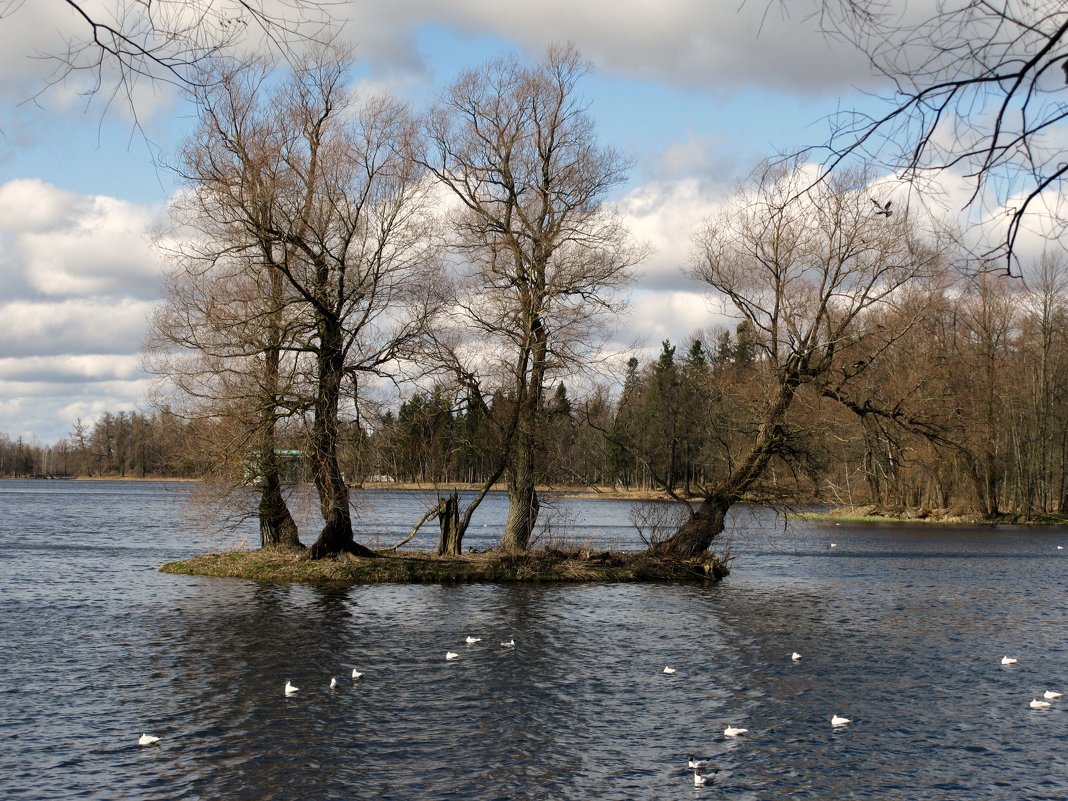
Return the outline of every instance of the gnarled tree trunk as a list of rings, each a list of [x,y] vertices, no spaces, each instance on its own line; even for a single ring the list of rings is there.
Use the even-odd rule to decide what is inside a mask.
[[[674,535],[650,548],[649,552],[658,556],[687,559],[701,555],[709,548],[714,538],[723,532],[725,517],[731,506],[740,500],[761,476],[773,456],[781,449],[784,439],[782,423],[795,397],[800,381],[799,360],[792,359],[783,379],[780,383],[775,403],[769,408],[749,452],[741,463],[719,486],[708,492],[699,507]]]
[[[462,515],[460,511],[459,496],[455,489],[447,498],[440,499],[437,507],[440,533],[438,555],[460,555],[462,551],[462,540],[470,524],[473,514],[505,470],[505,461],[503,457],[498,466],[483,484],[476,496],[471,501]]]
[[[709,495],[702,502],[694,514],[669,538],[652,546],[648,551],[657,556],[673,558],[689,558],[703,553],[708,550],[714,540],[724,529],[726,515],[733,502],[730,498],[718,495]]]
[[[276,405],[279,394],[279,379],[281,356],[281,330],[276,316],[273,316],[268,333],[270,339],[264,353],[264,367],[263,384],[265,397],[262,409],[264,433],[260,456],[261,494],[259,505],[259,517],[261,546],[274,545],[302,548],[297,528],[282,493],[281,471],[276,446]],[[282,293],[281,277],[276,270],[270,269],[271,300],[276,307],[282,303]]]
[[[508,488],[509,506],[507,519],[500,543],[500,549],[505,552],[523,551],[528,548],[537,520],[540,504],[535,486],[534,458],[532,453],[533,445],[523,433],[519,438],[520,443],[508,473]]]
[[[261,493],[259,505],[259,523],[262,546],[275,545],[304,548],[299,539],[297,527],[289,511],[281,490],[281,484],[277,457],[272,450],[264,453]]]
[[[461,522],[459,514],[459,505],[458,492],[454,490],[451,494],[440,501],[437,514],[439,523],[440,537],[438,549],[438,555],[459,556],[462,551],[462,539],[465,532],[461,527]]]
[[[337,452],[339,433],[338,412],[344,364],[343,334],[339,320],[320,319],[318,360],[319,366],[319,379],[314,408],[315,414],[312,436],[315,484],[318,491],[324,526],[318,538],[311,548],[310,555],[314,559],[346,552],[361,556],[374,557],[375,553],[355,541],[352,530],[348,488],[343,478]]]

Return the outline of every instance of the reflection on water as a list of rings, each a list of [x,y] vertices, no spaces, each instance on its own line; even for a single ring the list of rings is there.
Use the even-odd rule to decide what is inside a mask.
[[[707,798],[756,799],[1061,799],[1068,797],[1062,745],[1068,732],[1068,702],[1037,712],[1026,703],[1047,688],[1066,689],[1068,657],[1064,531],[1019,528],[960,530],[783,524],[763,511],[743,511],[733,529],[734,573],[711,588],[675,585],[483,586],[377,586],[335,590],[168,576],[155,570],[161,562],[219,545],[206,532],[191,541],[178,516],[184,490],[172,486],[0,482],[0,639],[5,647],[5,670],[0,673],[0,798],[407,799],[592,799]],[[567,537],[603,542],[633,539],[623,506],[574,503]],[[695,789],[684,762],[688,752],[706,756],[722,769],[715,788]],[[411,519],[411,498],[380,497],[377,515],[393,515],[404,530]],[[747,738],[727,742],[720,733],[727,723],[750,728]],[[833,732],[828,719],[837,712],[855,720],[849,728]],[[137,748],[141,730],[163,738],[156,747]],[[997,662],[1005,652],[1019,657],[1019,664],[1005,669]],[[288,679],[302,690],[288,699],[281,689]],[[349,677],[354,666],[367,674],[355,683]]]

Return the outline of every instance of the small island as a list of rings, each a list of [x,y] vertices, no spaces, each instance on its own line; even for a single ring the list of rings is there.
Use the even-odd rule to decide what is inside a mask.
[[[647,552],[592,552],[586,549],[550,549],[511,553],[497,551],[471,552],[462,555],[444,556],[414,551],[368,557],[345,553],[332,557],[311,559],[307,549],[282,546],[268,546],[258,549],[196,556],[186,560],[165,564],[160,570],[165,573],[248,579],[267,582],[351,585],[382,583],[459,583],[638,582],[677,581],[714,582],[729,574],[727,563],[709,552],[691,559],[658,558]]]

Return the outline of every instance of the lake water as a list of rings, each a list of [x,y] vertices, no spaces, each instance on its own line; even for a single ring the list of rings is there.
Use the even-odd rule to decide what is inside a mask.
[[[764,510],[741,510],[731,529],[732,575],[719,585],[379,586],[332,590],[164,575],[156,570],[165,561],[257,539],[250,524],[221,536],[183,515],[185,484],[0,481],[0,799],[892,799],[1017,801],[1068,798],[1068,699],[1035,711],[1027,703],[1047,689],[1068,690],[1068,533],[1064,529],[862,526],[783,522]],[[639,546],[623,503],[560,501],[547,539],[618,547]],[[363,541],[385,547],[400,538],[419,515],[418,495],[378,492],[358,511]],[[504,520],[504,503],[493,498],[465,544],[489,544]],[[710,759],[721,769],[715,787],[695,788],[685,760],[690,752]],[[720,734],[727,723],[750,728],[748,736],[731,742]],[[163,738],[155,747],[136,746],[142,730]],[[850,727],[831,730],[833,713],[853,718]],[[1001,667],[1003,654],[1019,657],[1018,665]],[[285,698],[287,679],[302,689]],[[352,665],[367,675],[353,683]]]

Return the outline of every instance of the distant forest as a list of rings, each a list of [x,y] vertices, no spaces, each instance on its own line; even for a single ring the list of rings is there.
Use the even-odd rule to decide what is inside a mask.
[[[1030,288],[1013,279],[979,276],[933,305],[922,326],[912,328],[869,364],[846,366],[864,372],[869,397],[907,397],[895,411],[866,414],[862,404],[851,410],[809,392],[789,416],[788,447],[773,461],[753,494],[754,500],[864,504],[917,509],[955,509],[989,516],[1012,513],[1028,517],[1068,510],[1068,310],[1058,286]],[[746,410],[766,387],[767,373],[747,322],[730,331],[721,329],[677,347],[665,340],[658,358],[645,364],[630,358],[622,386],[598,385],[578,399],[563,381],[549,387],[540,415],[541,485],[553,487],[591,486],[670,490],[680,495],[699,493],[709,477],[726,470],[753,422]],[[75,426],[69,437],[51,445],[0,435],[0,476],[219,478],[210,454],[225,450],[247,452],[244,479],[255,482],[254,448],[220,420],[184,420],[165,408],[145,413],[119,411]],[[398,407],[343,422],[340,457],[347,482],[418,482],[443,488],[485,481],[494,471],[495,431],[481,406],[444,384],[412,392]],[[279,452],[306,452],[308,422],[289,421],[278,440]],[[286,458],[288,481],[309,481],[310,459]],[[509,414],[509,397],[497,393],[487,407],[490,416]]]

